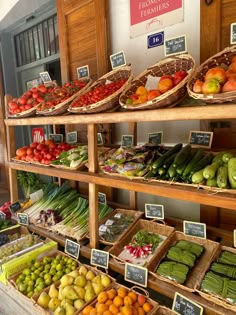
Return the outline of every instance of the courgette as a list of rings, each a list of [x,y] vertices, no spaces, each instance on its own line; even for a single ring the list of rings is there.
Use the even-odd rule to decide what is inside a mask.
[[[206,184],[206,186],[213,187],[217,187],[217,180],[215,176],[213,179],[207,179]]]
[[[216,155],[214,157],[212,161],[213,163],[216,162],[220,164],[220,165],[224,165],[222,164],[224,163],[222,159],[223,155],[227,152],[223,151],[221,152],[220,152]]]
[[[191,178],[192,182],[192,183],[197,184],[198,184],[204,181],[203,173],[204,169],[202,169],[198,171],[193,174]]]
[[[218,162],[214,162],[209,165],[207,165],[204,169],[203,173],[203,177],[206,179],[213,179],[215,176],[218,169],[220,165],[220,163]]]
[[[170,167],[168,169],[167,173],[169,176],[169,178],[171,178],[175,177],[176,173],[176,167],[174,167],[173,162]]]
[[[173,165],[173,166],[177,168],[178,167],[179,167],[185,163],[185,162],[189,157],[191,153],[191,151],[192,149],[190,144],[188,144],[182,148],[177,154],[174,160]]]
[[[185,162],[181,165],[177,167],[177,174],[182,175],[189,162],[191,161],[193,157],[193,153],[191,151],[191,153]]]
[[[183,174],[182,175],[183,177],[187,177],[190,173],[196,163],[199,162],[202,157],[203,157],[204,153],[203,149],[199,148],[195,153],[193,157],[189,162],[184,170]]]
[[[231,158],[228,162],[228,177],[230,184],[231,188],[236,189],[236,157]]]
[[[202,169],[206,166],[212,162],[213,157],[214,157],[212,153],[207,153],[203,158],[198,161],[192,169],[190,173],[190,175],[194,175],[192,174]]]
[[[217,171],[217,186],[220,188],[227,188],[228,184],[228,167],[226,166],[220,166]]]
[[[230,159],[235,156],[234,155],[234,154],[230,152],[227,152],[223,154],[222,159],[224,163],[228,163],[229,159]]]
[[[163,168],[168,169],[170,166],[174,161],[175,157],[177,153],[172,154],[169,158],[166,159],[163,165]]]
[[[152,166],[153,169],[158,168],[162,166],[167,158],[168,158],[173,154],[177,152],[179,152],[179,149],[180,151],[182,147],[182,143],[178,143],[162,155],[162,156],[155,160]]]
[[[165,167],[161,167],[159,168],[158,169],[158,173],[161,177],[162,176],[166,173],[166,169],[163,168]]]

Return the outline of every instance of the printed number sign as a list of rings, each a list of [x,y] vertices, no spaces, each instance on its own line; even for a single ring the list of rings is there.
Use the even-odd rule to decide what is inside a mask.
[[[21,209],[21,205],[19,201],[15,201],[17,202],[12,203],[9,207],[12,212],[16,212]]]
[[[148,142],[154,144],[160,144],[162,143],[163,133],[161,130],[160,132],[150,133],[149,132]]]
[[[22,225],[28,225],[29,223],[29,219],[27,214],[25,213],[17,213],[17,215],[18,223]]]
[[[163,205],[153,204],[145,204],[145,215],[147,218],[164,219],[164,207]]]
[[[92,250],[91,255],[91,259],[90,263],[93,265],[100,267],[106,268],[106,269],[108,268],[109,258],[109,253],[101,250],[93,249]]]
[[[119,51],[121,52],[118,52],[110,56],[110,58],[112,69],[113,69],[126,65],[126,63],[125,56],[123,51]]]
[[[121,146],[124,147],[131,147],[133,144],[133,135],[122,135]]]
[[[78,143],[77,142],[77,131],[72,131],[74,132],[68,132],[66,135],[66,142],[70,144]]]
[[[184,234],[187,235],[189,235],[206,239],[206,225],[205,223],[201,223],[188,221],[184,221],[183,223],[184,227],[183,225]]]
[[[107,203],[106,198],[106,194],[104,193],[99,192],[98,195],[98,202],[102,204],[106,204]]]
[[[66,239],[65,249],[65,253],[66,253],[71,256],[75,258],[76,259],[78,259],[79,256],[80,246],[79,244],[75,242],[68,239]]]
[[[41,80],[42,78],[43,83],[47,83],[52,81],[52,80],[48,72],[41,72],[40,74]]]
[[[181,35],[181,36],[173,38],[167,39],[166,38],[164,46],[165,48],[165,56],[168,56],[182,53],[187,52],[187,46],[186,39],[186,35]]]
[[[147,287],[148,272],[147,268],[142,267],[134,265],[135,264],[126,263],[125,266],[125,280],[144,287]]]
[[[49,139],[53,140],[55,143],[59,143],[63,142],[63,135],[61,134],[49,134]]]
[[[86,65],[82,67],[78,67],[77,70],[77,75],[79,79],[82,78],[88,78],[89,76],[89,69],[88,65]]]
[[[202,315],[203,313],[203,309],[201,306],[187,298],[180,294],[176,292],[175,295],[172,307],[172,310],[178,314],[183,315],[187,315],[185,314],[192,315]]]
[[[195,131],[191,130],[189,136],[189,144],[191,144],[191,146],[196,147],[211,148],[212,141],[213,137],[213,132],[197,131]]]
[[[97,145],[103,145],[103,138],[101,133],[97,133]]]

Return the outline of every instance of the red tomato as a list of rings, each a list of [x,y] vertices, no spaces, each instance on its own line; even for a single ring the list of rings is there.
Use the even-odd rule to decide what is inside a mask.
[[[9,108],[12,110],[18,109],[18,106],[16,102],[10,101],[8,104]]]
[[[41,93],[46,94],[47,92],[47,87],[46,89],[45,85],[41,84],[43,85],[38,86],[37,90]]]
[[[35,100],[36,99],[39,97],[39,94],[36,92],[33,92],[32,96]]]
[[[27,98],[23,97],[21,97],[18,99],[18,103],[21,105],[25,105],[27,102]]]
[[[173,77],[174,83],[175,86],[181,82],[187,75],[188,73],[184,70],[180,70],[176,72]]]
[[[38,144],[38,142],[34,142],[30,144],[30,148],[36,148]]]

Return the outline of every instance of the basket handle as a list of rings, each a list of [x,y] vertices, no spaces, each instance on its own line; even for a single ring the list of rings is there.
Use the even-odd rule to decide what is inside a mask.
[[[159,223],[157,222],[159,222],[163,224],[164,225],[166,225],[166,222],[164,220],[160,219],[154,219],[150,221],[155,222]]]
[[[143,288],[142,287],[134,286],[130,288],[132,289],[130,290],[134,290],[137,291],[137,289],[141,291],[145,294],[145,296],[149,298],[149,292]]]
[[[112,254],[110,254],[116,263],[124,265],[125,263],[125,262],[121,260],[117,257]]]

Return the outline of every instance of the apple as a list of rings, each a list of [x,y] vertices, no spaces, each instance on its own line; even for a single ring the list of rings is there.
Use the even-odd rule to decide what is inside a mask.
[[[205,77],[205,81],[206,81],[210,79],[215,79],[219,81],[221,83],[219,84],[224,84],[226,80],[226,76],[225,71],[222,67],[214,67],[212,68],[211,68],[206,72]]]
[[[220,82],[216,79],[209,79],[205,81],[202,86],[202,93],[205,94],[216,94],[221,92],[221,87]]]
[[[198,79],[197,79],[194,84],[193,87],[193,91],[194,93],[198,93],[201,94],[202,92],[202,86],[204,82]]]
[[[231,79],[233,80],[228,80],[223,86],[222,88],[222,92],[227,92],[236,91],[236,80]]]

